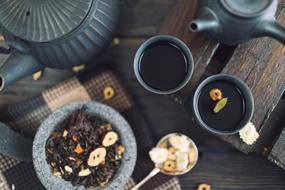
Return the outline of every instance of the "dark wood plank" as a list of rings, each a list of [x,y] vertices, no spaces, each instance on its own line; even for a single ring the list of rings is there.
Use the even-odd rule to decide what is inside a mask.
[[[118,32],[118,36],[122,38],[128,38],[132,37],[138,38],[155,35],[158,31],[158,26],[163,22],[164,18],[167,13],[172,7],[173,3],[178,0],[155,0],[157,1],[149,0],[121,0],[121,6],[122,14]]]
[[[284,169],[285,169],[285,137],[285,128],[284,128],[275,144],[274,145],[272,151],[271,150],[269,157],[268,155],[269,160],[270,160],[276,164]],[[284,123],[283,128],[285,125]]]
[[[216,50],[219,43],[211,41],[200,34],[195,33],[191,33],[188,28],[189,22],[194,18],[196,10],[197,0],[191,0],[193,1],[185,0],[180,0],[176,2],[174,8],[170,12],[166,18],[160,29],[160,34],[166,34],[175,36],[179,38],[185,42],[190,48],[192,52],[194,60],[195,67],[195,71],[191,80],[186,86],[186,87],[179,92],[172,95],[171,94],[171,98],[176,102],[180,104],[185,104],[188,99],[195,88],[197,84],[200,80],[205,70]]]
[[[261,130],[260,135],[260,139],[261,137],[262,141],[259,141],[259,143],[255,145],[255,152],[256,152],[265,156],[269,155],[272,148],[275,144],[285,125],[285,116],[284,118],[285,112],[285,100],[284,98],[280,99],[280,100],[268,119],[265,123]],[[276,135],[270,135],[272,134],[278,134]],[[281,149],[283,151],[285,148]]]
[[[255,112],[252,121],[261,135],[264,125],[280,99],[284,90],[285,77],[284,72],[285,74],[285,46],[279,42],[275,40],[267,38],[262,38],[245,44],[238,47],[231,59],[223,71],[223,73],[231,74],[237,76],[246,82],[251,89],[255,100]],[[239,149],[246,153],[255,152],[256,150],[255,146],[249,146],[241,141],[238,135],[231,135],[233,136],[221,137]],[[283,9],[279,13],[278,19],[281,24],[285,25],[285,10]],[[280,3],[280,7],[284,7],[284,0]],[[268,135],[277,135],[275,134],[265,134]],[[261,137],[258,141],[262,141]]]
[[[285,189],[285,175],[284,171],[280,168],[276,167],[274,164],[269,162],[265,159],[254,155],[246,156],[240,153],[231,153],[219,152],[221,153],[214,152],[208,149],[203,149],[201,158],[197,166],[188,174],[181,177],[180,179],[183,189],[188,190],[193,190],[197,189],[198,184],[203,183],[207,183],[211,185],[213,190],[281,190]]]

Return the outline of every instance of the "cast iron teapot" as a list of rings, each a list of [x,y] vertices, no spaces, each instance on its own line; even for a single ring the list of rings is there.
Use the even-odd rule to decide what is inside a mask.
[[[0,70],[0,91],[14,82],[26,76],[34,73],[45,67],[57,68],[60,69],[67,68],[86,63],[99,53],[104,48],[108,45],[111,40],[119,18],[119,0],[0,0],[0,29],[5,39],[6,44],[8,48],[4,46],[0,47],[0,53],[11,53],[10,57]]]
[[[285,44],[285,29],[276,21],[275,16],[278,5],[278,0],[198,0],[198,14],[196,19],[190,22],[190,30],[193,32],[204,32],[211,38],[219,41],[222,43],[230,45],[237,45],[248,41],[255,38],[266,36],[272,37]]]

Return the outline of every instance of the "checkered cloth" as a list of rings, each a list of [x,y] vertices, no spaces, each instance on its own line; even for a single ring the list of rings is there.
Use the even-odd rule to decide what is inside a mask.
[[[62,82],[48,90],[44,91],[38,96],[22,103],[10,106],[0,111],[0,120],[11,127],[16,131],[21,133],[28,137],[33,137],[41,123],[45,118],[55,110],[68,103],[77,101],[88,100],[95,100],[107,104],[120,112],[128,121],[132,127],[137,140],[138,150],[138,158],[136,167],[132,177],[126,185],[124,189],[128,189],[132,187],[144,177],[152,170],[153,165],[148,156],[148,152],[153,146],[152,137],[148,130],[149,127],[138,110],[137,111],[132,99],[113,72],[107,69],[101,70],[95,72],[91,71],[83,73],[66,81]],[[45,189],[37,178],[32,163],[20,162],[16,160],[0,154],[0,190],[43,190]],[[143,190],[179,190],[181,189],[177,178],[166,176],[162,174],[158,174],[141,188]],[[102,91],[107,87],[112,87],[115,91],[115,95],[112,99],[106,100]]]

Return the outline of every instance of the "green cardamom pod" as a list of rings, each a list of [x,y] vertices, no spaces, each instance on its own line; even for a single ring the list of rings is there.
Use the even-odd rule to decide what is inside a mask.
[[[215,105],[214,109],[214,113],[219,113],[226,105],[228,101],[228,98],[224,98],[222,99]]]

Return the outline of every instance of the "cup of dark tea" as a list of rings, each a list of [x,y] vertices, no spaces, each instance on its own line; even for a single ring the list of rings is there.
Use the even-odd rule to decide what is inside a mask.
[[[186,44],[179,39],[175,37],[167,35],[159,35],[151,38],[144,42],[139,48],[136,53],[134,61],[134,71],[137,79],[142,86],[148,90],[154,93],[159,94],[171,94],[176,92],[183,88],[189,81],[193,73],[194,66],[192,54],[190,50]]]
[[[240,79],[236,77],[229,75],[223,74],[219,74],[210,77],[204,80],[198,87],[195,92],[193,100],[193,110],[195,118],[199,125],[211,132],[215,134],[224,135],[229,135],[237,133],[250,121],[253,115],[254,109],[254,100],[251,92],[248,86]]]

